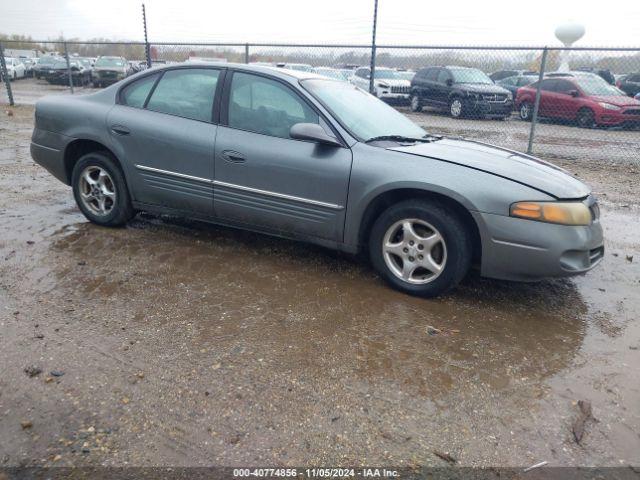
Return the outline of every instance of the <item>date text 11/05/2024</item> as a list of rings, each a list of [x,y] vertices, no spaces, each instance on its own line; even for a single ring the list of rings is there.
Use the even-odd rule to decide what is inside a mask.
[[[352,468],[306,468],[302,469],[290,468],[257,468],[253,469],[233,469],[233,478],[250,477],[262,478],[277,477],[318,478],[345,478],[350,477],[373,478],[396,478],[400,475],[397,470],[382,468],[362,468],[358,469]]]

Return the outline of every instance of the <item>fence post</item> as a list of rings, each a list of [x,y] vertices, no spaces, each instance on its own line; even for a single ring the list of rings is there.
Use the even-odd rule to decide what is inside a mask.
[[[245,64],[248,64],[249,62],[249,45],[247,42],[245,45]]]
[[[14,102],[10,80],[9,78],[4,55],[4,49],[1,41],[0,44],[0,73],[5,84],[10,106],[14,106]]]
[[[148,69],[152,67],[152,65],[150,51],[150,46],[148,42],[147,32],[146,13],[145,4],[143,3],[142,2],[143,25],[144,31],[145,51],[145,55]]]
[[[370,69],[369,90],[370,93],[373,94],[375,90],[374,89],[375,64],[376,62],[376,36],[377,18],[378,4],[378,0],[375,0],[374,7],[373,30],[372,34],[371,55]]]
[[[533,149],[533,145],[535,134],[535,130],[538,118],[538,114],[541,92],[541,85],[544,75],[546,69],[546,65],[548,50],[546,46],[543,50],[537,84],[535,101],[532,115],[527,154],[532,154]]]
[[[69,86],[71,94],[75,93],[74,92],[73,80],[71,71],[70,62],[67,43],[65,41],[64,44],[64,52],[66,61],[68,78]]]

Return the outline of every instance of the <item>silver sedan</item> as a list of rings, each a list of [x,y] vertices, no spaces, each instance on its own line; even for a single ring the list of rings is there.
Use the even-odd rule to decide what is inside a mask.
[[[123,225],[139,211],[169,213],[306,241],[351,253],[365,252],[380,275],[393,286],[412,295],[435,296],[455,286],[475,264],[486,277],[527,281],[585,273],[601,261],[604,251],[598,206],[588,187],[564,171],[535,157],[475,141],[431,135],[367,92],[347,83],[306,72],[228,64],[183,64],[146,70],[92,95],[48,97],[37,102],[31,149],[33,159],[71,187],[80,209],[90,221],[107,226]]]

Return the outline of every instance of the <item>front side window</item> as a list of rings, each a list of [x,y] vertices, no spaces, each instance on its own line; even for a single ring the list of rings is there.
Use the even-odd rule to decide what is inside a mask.
[[[555,89],[555,91],[559,93],[568,94],[572,91],[576,90],[576,88],[571,82],[564,80],[558,80]]]
[[[147,109],[162,113],[170,114],[190,119],[210,122],[212,119],[213,105],[215,93],[220,71],[212,69],[180,69],[166,71],[162,77],[147,104]]]
[[[445,84],[447,81],[451,79],[451,76],[449,72],[445,69],[441,69],[438,74],[437,81],[439,83]]]
[[[122,91],[121,97],[123,104],[138,108],[143,108],[148,95],[157,79],[159,75],[159,74],[150,75],[136,81],[126,86]]]
[[[291,127],[298,123],[319,123],[319,116],[300,98],[289,88],[279,82],[255,75],[236,72],[233,76],[230,93],[228,113],[228,126],[240,129],[277,137],[288,138]]]

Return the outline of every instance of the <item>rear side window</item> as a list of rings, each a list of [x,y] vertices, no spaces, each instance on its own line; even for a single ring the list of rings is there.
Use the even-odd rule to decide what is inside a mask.
[[[436,81],[438,76],[439,70],[438,68],[431,68],[430,70],[429,68],[426,74],[426,79],[432,81]]]
[[[220,71],[212,69],[180,69],[165,72],[151,96],[147,105],[147,109],[162,113],[170,114],[190,119],[208,122],[212,121],[213,102]]]
[[[157,79],[160,74],[156,74],[147,76],[130,84],[123,89],[121,96],[122,103],[128,106],[139,108],[143,108],[148,95]]]
[[[576,87],[570,82],[566,80],[557,80],[554,89],[556,92],[568,94],[570,92],[577,89],[576,88]]]
[[[279,82],[255,75],[236,72],[233,76],[229,101],[228,126],[231,127],[277,137],[288,138],[290,129],[295,123],[319,123],[319,116],[298,96],[289,88]]]

